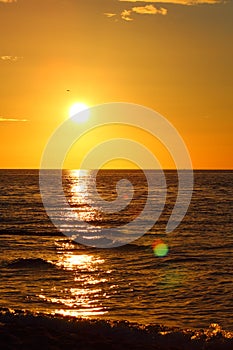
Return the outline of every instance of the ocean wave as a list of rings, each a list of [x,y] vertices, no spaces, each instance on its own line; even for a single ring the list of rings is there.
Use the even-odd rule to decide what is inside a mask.
[[[171,264],[190,263],[198,262],[196,263],[205,262],[207,261],[207,258],[205,257],[194,257],[190,256],[178,257],[171,258],[168,256],[166,260],[165,258],[165,263]]]
[[[52,262],[45,260],[41,258],[18,258],[20,259],[15,259],[9,262],[4,267],[17,269],[26,268],[31,268],[31,269],[35,268],[39,269],[44,268],[49,268],[53,267],[54,269],[55,265]]]
[[[113,250],[116,249],[114,250],[125,251],[142,251],[149,250],[150,248],[150,246],[143,245],[143,244],[141,245],[130,243],[127,244],[116,248],[112,248]]]
[[[5,236],[3,235],[16,236],[20,236],[18,235],[25,236],[36,236],[61,237],[65,236],[60,232],[56,230],[56,229],[52,227],[48,229],[42,227],[38,228],[38,224],[33,226],[34,227],[28,227],[28,229],[20,229],[19,226],[21,225],[21,221],[20,223],[18,222],[14,226],[7,228],[1,228],[0,231],[0,235]]]
[[[218,324],[211,324],[208,329],[193,330],[189,329],[181,329],[177,327],[170,327],[159,325],[142,325],[125,321],[117,321],[75,318],[74,317],[25,312],[21,310],[11,310],[2,308],[0,311],[0,342],[3,349],[15,349],[19,348],[24,349],[39,349],[43,348],[50,349],[62,349],[66,348],[79,349],[141,349],[145,350],[150,349],[170,350],[174,349],[193,350],[229,350],[233,348],[233,332],[223,331]]]

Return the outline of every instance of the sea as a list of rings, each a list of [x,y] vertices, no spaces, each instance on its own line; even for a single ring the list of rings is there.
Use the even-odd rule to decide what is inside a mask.
[[[165,170],[166,186],[166,200],[163,210],[156,221],[151,210],[146,219],[152,223],[150,229],[141,235],[141,226],[135,226],[136,239],[119,246],[98,247],[91,243],[87,245],[80,242],[78,236],[71,235],[72,224],[64,211],[66,227],[61,231],[50,218],[44,207],[39,186],[39,170],[0,170],[0,309],[5,310],[19,310],[48,315],[72,316],[78,318],[132,322],[143,325],[153,325],[157,324],[184,329],[202,329],[214,324],[233,334],[233,245],[233,171],[194,170],[194,185],[191,202],[183,219],[172,232],[167,232],[166,227],[177,197],[178,185],[177,171]],[[156,179],[157,171],[121,170],[102,170],[98,172],[99,189],[106,201],[110,202],[116,199],[116,182],[125,178],[133,184],[125,193],[131,200],[127,207],[117,213],[103,215],[93,204],[94,200],[88,202],[89,182],[95,180],[96,172],[91,170],[64,170],[62,173],[64,194],[73,212],[88,225],[87,238],[107,227],[120,227],[136,219],[143,207],[148,193],[145,172]],[[157,254],[154,248],[158,242],[165,248],[162,254]],[[158,201],[158,189],[155,181],[154,202]],[[56,193],[54,193],[54,206],[56,210]]]

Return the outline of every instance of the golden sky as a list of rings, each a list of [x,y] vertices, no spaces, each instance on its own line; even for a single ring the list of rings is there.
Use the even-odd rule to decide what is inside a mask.
[[[1,29],[0,52],[0,137],[1,143],[0,168],[38,168],[43,150],[51,134],[57,126],[69,117],[69,108],[76,102],[83,102],[90,106],[108,102],[130,102],[150,107],[164,116],[172,123],[182,136],[189,150],[194,168],[201,169],[233,169],[233,163],[233,31],[233,1],[197,0],[166,0],[160,1],[112,0],[0,0],[0,25]],[[116,133],[123,137],[127,132],[121,128],[112,130],[106,128],[101,133],[103,139]],[[172,167],[172,163],[168,155],[158,146],[164,168]],[[90,141],[93,145],[93,136],[82,141],[82,147],[87,148]],[[137,141],[140,137],[136,131],[135,136]],[[72,160],[67,166],[75,166]]]

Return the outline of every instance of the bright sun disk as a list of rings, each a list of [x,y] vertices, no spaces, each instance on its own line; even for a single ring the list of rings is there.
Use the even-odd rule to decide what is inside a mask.
[[[89,107],[84,103],[79,102],[72,105],[69,110],[69,116],[75,120],[75,121],[80,122],[85,122],[88,120],[89,116]],[[84,113],[79,113],[82,112]]]

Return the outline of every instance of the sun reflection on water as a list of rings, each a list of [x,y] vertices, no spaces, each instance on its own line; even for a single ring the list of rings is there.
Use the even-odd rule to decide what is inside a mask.
[[[40,300],[55,306],[52,312],[54,314],[60,314],[65,316],[86,317],[94,317],[106,314],[107,310],[103,306],[101,300],[108,297],[106,293],[103,289],[103,284],[108,280],[100,276],[98,271],[101,270],[101,266],[106,261],[97,255],[84,253],[83,252],[77,253],[77,247],[73,243],[69,243],[65,240],[60,240],[56,242],[57,246],[58,257],[57,266],[65,272],[64,278],[66,279],[66,273],[73,276],[71,280],[64,289],[64,279],[56,287],[51,286],[50,291],[46,294],[43,289],[38,296]]]
[[[67,179],[67,184],[65,188],[67,197],[69,204],[72,209],[76,214],[77,218],[82,222],[94,222],[99,219],[100,214],[98,209],[96,208],[92,198],[91,193],[93,185],[93,177],[91,171],[85,170],[70,170]],[[94,232],[98,232],[97,225],[95,229],[94,226],[91,231]]]
[[[95,308],[93,309],[88,311],[78,310],[57,309],[53,312],[54,316],[56,314],[59,314],[65,316],[80,317],[84,318],[88,318],[92,316],[98,316],[102,315],[106,313],[105,311],[102,311],[102,308]]]
[[[60,256],[60,261],[58,262],[58,266],[61,266],[68,270],[75,270],[79,269],[84,270],[93,271],[96,269],[96,265],[104,263],[104,260],[99,258],[100,257],[94,257],[93,255],[83,254],[73,254],[67,253],[69,254],[64,254]]]

